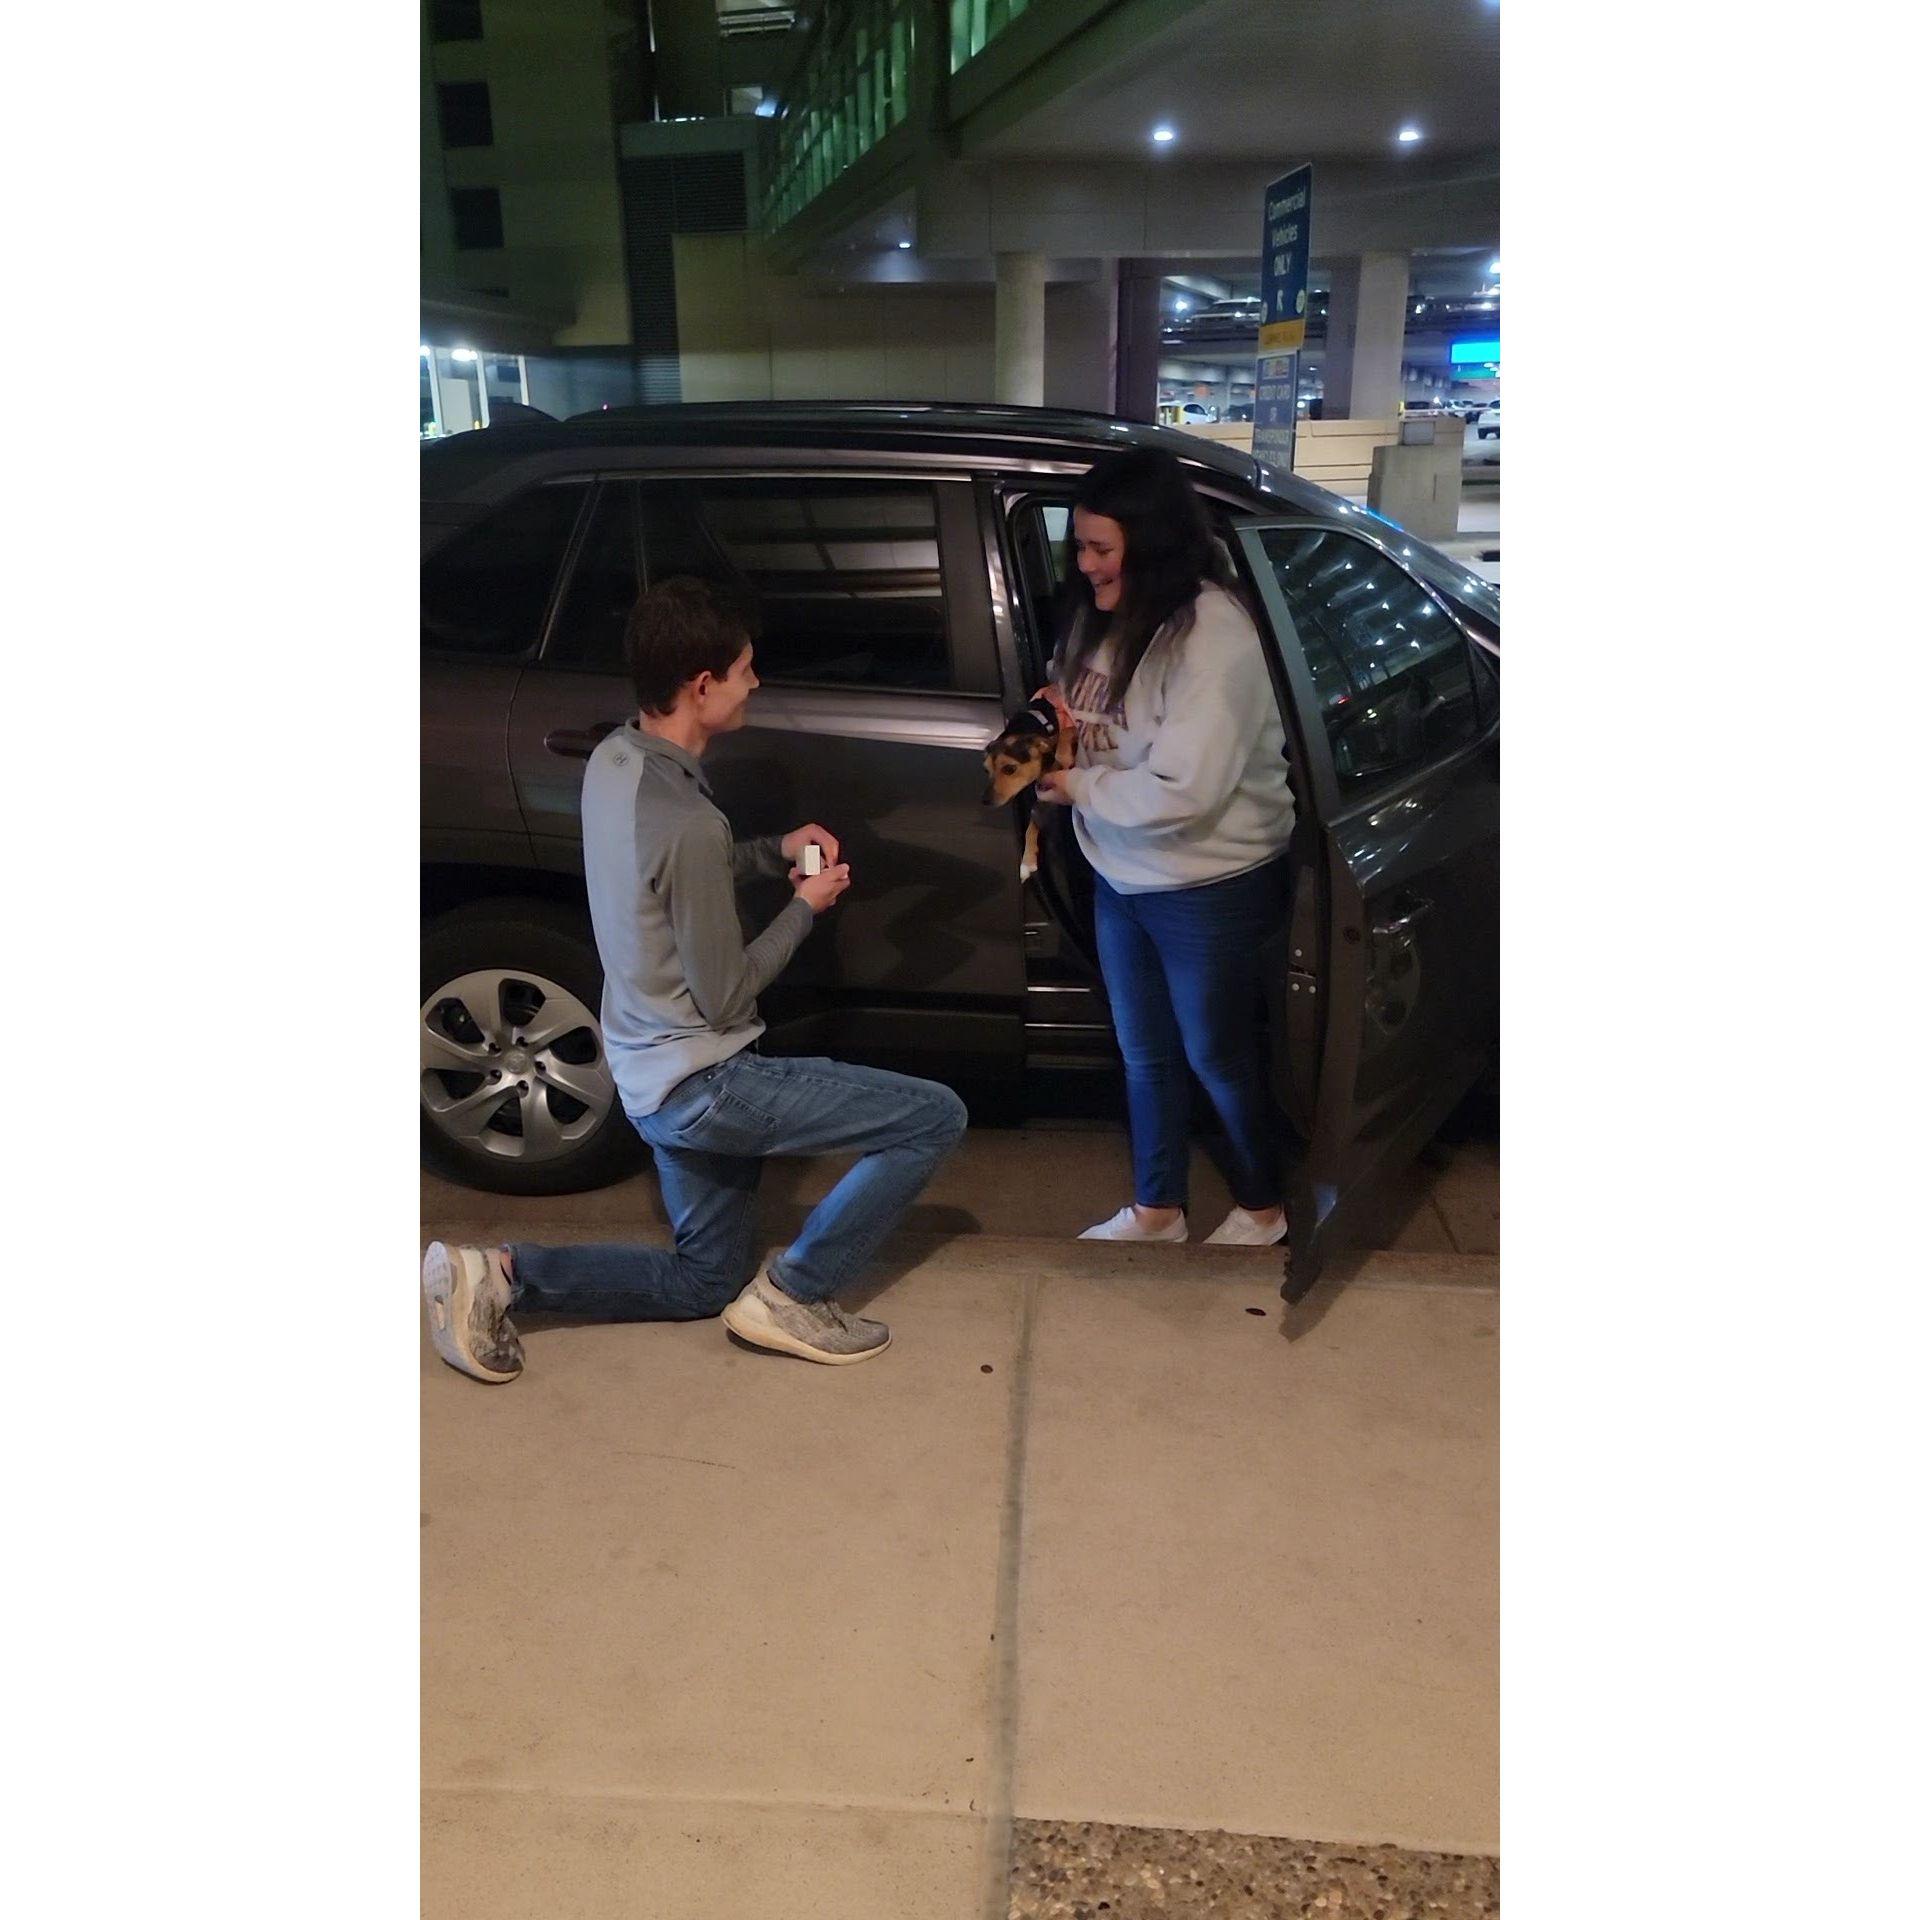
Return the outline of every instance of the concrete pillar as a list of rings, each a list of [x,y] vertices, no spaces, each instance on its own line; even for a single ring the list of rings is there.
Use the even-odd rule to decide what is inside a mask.
[[[1093,279],[1054,284],[1047,292],[1045,405],[1108,414],[1115,413],[1115,327],[1116,283],[1112,262],[1099,262]]]
[[[1045,344],[1045,256],[1034,251],[996,254],[995,359],[995,397],[1000,403],[1039,406],[1044,402]]]
[[[455,361],[452,347],[434,346],[434,369],[443,429],[448,434],[463,432],[486,424],[482,398],[474,377],[481,363],[477,360]]]
[[[1162,274],[1158,264],[1123,259],[1119,264],[1117,363],[1113,412],[1122,419],[1151,423],[1156,422],[1159,384]]]
[[[1409,278],[1409,257],[1403,253],[1371,252],[1333,261],[1325,358],[1324,417],[1332,419],[1397,419],[1403,392],[1402,369],[1405,340],[1405,308]]]
[[[428,376],[431,408],[434,423],[442,434],[447,432],[439,375],[437,352],[430,348],[421,356]]]

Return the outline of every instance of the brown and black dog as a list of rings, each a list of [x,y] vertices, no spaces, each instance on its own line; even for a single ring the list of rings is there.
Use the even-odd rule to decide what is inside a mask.
[[[1018,793],[1038,782],[1046,773],[1070,769],[1074,764],[1074,729],[1070,721],[1063,727],[1061,710],[1044,690],[1010,720],[1006,728],[985,750],[984,758],[989,778],[983,805],[1004,805]],[[1031,878],[1038,865],[1039,809],[1037,803],[1026,827],[1020,873],[1023,881]]]

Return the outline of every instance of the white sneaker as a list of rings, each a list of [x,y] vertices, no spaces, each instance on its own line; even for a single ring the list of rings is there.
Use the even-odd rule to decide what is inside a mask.
[[[429,1329],[435,1349],[451,1367],[487,1383],[507,1383],[519,1377],[525,1365],[521,1342],[507,1311],[513,1290],[497,1248],[450,1245],[435,1240],[426,1251],[421,1272]]]
[[[890,1330],[882,1321],[846,1314],[831,1300],[812,1303],[795,1302],[775,1285],[764,1268],[720,1315],[723,1323],[734,1336],[757,1347],[831,1365],[852,1364],[880,1355],[890,1345]]]
[[[1283,1211],[1280,1220],[1272,1226],[1261,1225],[1247,1211],[1236,1206],[1221,1225],[1203,1244],[1210,1246],[1270,1247],[1287,1239],[1288,1225]]]
[[[1081,1233],[1078,1238],[1083,1241],[1127,1241],[1178,1244],[1188,1240],[1188,1228],[1184,1213],[1170,1226],[1156,1229],[1145,1226],[1138,1218],[1132,1205],[1127,1205],[1105,1222]]]

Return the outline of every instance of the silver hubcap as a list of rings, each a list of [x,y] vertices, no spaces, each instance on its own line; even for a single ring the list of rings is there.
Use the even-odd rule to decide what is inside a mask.
[[[422,1009],[421,1093],[424,1110],[445,1135],[471,1150],[527,1163],[552,1160],[578,1146],[605,1122],[618,1096],[606,1064],[597,1017],[574,994],[534,973],[488,970],[460,976],[430,996]]]

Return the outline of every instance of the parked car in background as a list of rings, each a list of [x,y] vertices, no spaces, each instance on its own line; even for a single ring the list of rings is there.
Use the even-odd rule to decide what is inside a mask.
[[[1250,338],[1257,334],[1263,313],[1263,301],[1258,295],[1217,300],[1198,310],[1175,318],[1162,330],[1180,340]]]
[[[1498,594],[1472,573],[1363,509],[1219,443],[1103,417],[1025,409],[755,404],[629,410],[476,431],[422,449],[422,1124],[428,1162],[472,1186],[522,1193],[573,1191],[629,1172],[642,1152],[618,1105],[598,1031],[601,973],[586,912],[578,803],[587,756],[633,709],[621,651],[627,612],[646,583],[689,573],[752,592],[763,615],[749,725],[714,742],[706,761],[716,798],[745,836],[816,817],[839,833],[858,882],[762,999],[770,1050],[833,1055],[1010,1091],[1034,1068],[1113,1068],[1117,1057],[1093,951],[1089,875],[1070,831],[1045,834],[1041,873],[1022,887],[1019,810],[982,807],[981,750],[1041,682],[1071,570],[1070,493],[1089,463],[1121,447],[1165,445],[1191,475],[1262,633],[1290,745],[1298,803],[1292,924],[1261,954],[1273,1091],[1304,1145],[1287,1194],[1293,1228],[1289,1298],[1304,1291],[1370,1198],[1427,1139],[1488,1064],[1497,1006]],[[776,880],[743,901],[747,921],[770,916],[787,890]]]

